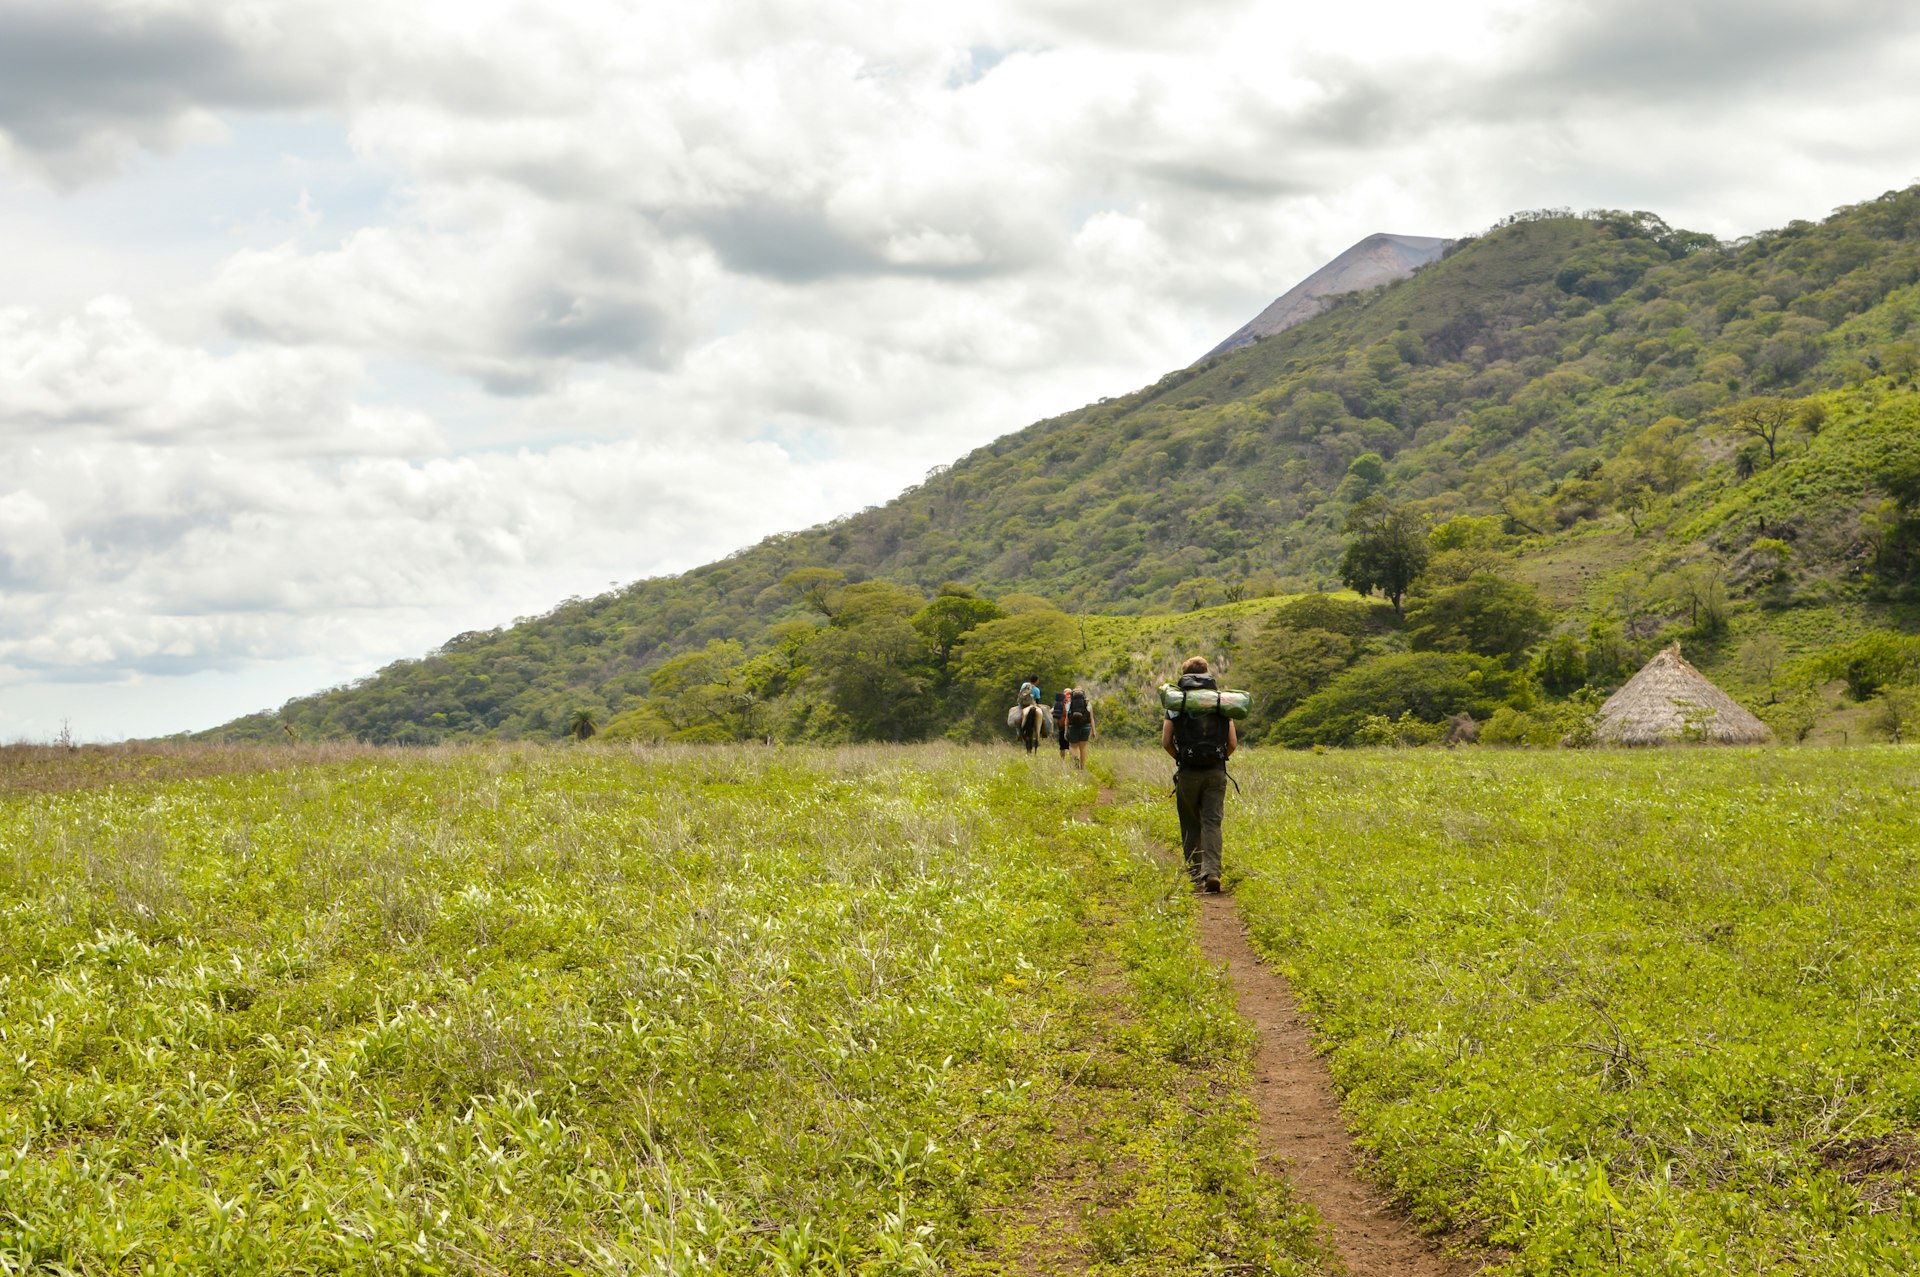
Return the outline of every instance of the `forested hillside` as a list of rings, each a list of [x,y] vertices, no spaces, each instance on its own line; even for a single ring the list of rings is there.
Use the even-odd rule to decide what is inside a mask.
[[[681,576],[651,580],[499,630],[459,635],[433,654],[210,733],[232,739],[351,736],[376,741],[577,734],[705,739],[774,735],[797,740],[989,733],[1010,686],[1031,671],[1099,683],[1115,722],[1138,718],[1153,662],[1192,638],[1296,690],[1278,709],[1361,673],[1417,682],[1447,653],[1450,674],[1506,690],[1472,700],[1475,714],[1545,715],[1552,701],[1602,690],[1655,644],[1679,635],[1716,676],[1775,707],[1842,679],[1858,700],[1920,676],[1897,634],[1912,629],[1911,584],[1920,555],[1920,233],[1920,187],[1730,244],[1670,228],[1651,214],[1543,212],[1516,216],[1405,280],[1340,303],[1311,321],[1128,394],[1032,425],[958,460],[884,506],[763,543]],[[1275,618],[1283,597],[1338,587],[1345,553],[1372,516],[1419,530],[1424,567],[1405,614]],[[1448,698],[1400,699],[1401,717],[1435,722]],[[1342,727],[1281,737],[1351,739],[1360,717]],[[1832,700],[1796,710],[1811,721],[1832,716]],[[1864,659],[1879,674],[1848,678]]]

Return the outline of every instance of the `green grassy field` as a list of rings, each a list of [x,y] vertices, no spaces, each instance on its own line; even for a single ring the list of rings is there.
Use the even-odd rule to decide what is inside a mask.
[[[1352,1119],[1380,1177],[1425,1223],[1478,1234],[1514,1273],[1884,1273],[1920,1271],[1920,815],[1920,752],[1887,748],[1795,751],[1264,753],[1234,767],[1246,792],[1229,805],[1228,878],[1257,943],[1294,981],[1314,1015]],[[1161,838],[1176,836],[1159,761],[1125,762],[1138,817]]]
[[[220,758],[166,762],[114,757],[24,760],[0,810],[0,1268],[53,1272],[769,1273],[1321,1272],[1311,1218],[1255,1159],[1243,1086],[1249,1042],[1220,979],[1195,958],[1187,901],[1132,830],[1087,819],[1095,786],[1002,751],[500,751],[279,756],[277,770],[227,773]]]
[[[996,750],[915,748],[285,752],[263,770],[238,755],[34,757],[0,795],[0,1268],[44,1272],[1313,1273],[1327,1270],[1312,1216],[1255,1150],[1245,1085],[1250,1035],[1195,949],[1189,898],[1157,847],[1175,838],[1164,758],[1096,747],[1093,774]],[[1302,992],[1375,1175],[1423,1224],[1484,1245],[1504,1273],[1885,1273],[1920,1269],[1920,754],[1883,750],[1247,753],[1229,804],[1228,878],[1256,941]]]

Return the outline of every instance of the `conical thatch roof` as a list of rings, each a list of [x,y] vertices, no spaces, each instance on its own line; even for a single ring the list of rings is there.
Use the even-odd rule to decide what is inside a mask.
[[[1682,658],[1676,644],[1660,652],[1601,706],[1596,734],[1602,744],[1649,745],[1689,742],[1725,744],[1761,744],[1773,741],[1771,730]]]

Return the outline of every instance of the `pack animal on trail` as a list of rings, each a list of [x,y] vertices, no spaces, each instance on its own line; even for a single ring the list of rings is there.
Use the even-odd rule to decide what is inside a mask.
[[[1039,742],[1049,734],[1052,727],[1051,715],[1041,701],[1038,676],[1034,675],[1022,682],[1016,704],[1009,712],[1008,723],[1016,732],[1027,753],[1031,754],[1037,749]]]
[[[1009,713],[1009,726],[1015,728],[1017,737],[1028,753],[1035,752],[1041,740],[1050,735],[1053,726],[1049,709],[1037,703],[1014,707]]]

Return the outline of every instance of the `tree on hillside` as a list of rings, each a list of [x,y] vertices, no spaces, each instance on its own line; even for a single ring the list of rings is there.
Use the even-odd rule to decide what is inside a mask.
[[[1920,636],[1905,636],[1885,631],[1872,631],[1826,653],[1818,662],[1818,672],[1823,679],[1844,679],[1849,693],[1855,700],[1865,702],[1885,686],[1906,683],[1920,683]]]
[[[1862,530],[1874,556],[1875,567],[1883,577],[1898,580],[1911,576],[1920,565],[1920,455],[1897,458],[1883,466],[1873,480],[1874,486],[1887,494],[1887,499],[1863,519]]]
[[[916,614],[925,604],[925,598],[916,590],[884,580],[872,580],[845,586],[839,590],[835,600],[838,607],[833,619],[834,626],[844,628],[881,617],[890,617],[904,620]]]
[[[584,708],[576,708],[569,716],[566,728],[567,734],[576,741],[584,741],[595,735],[598,730],[598,725],[591,710]]]
[[[1476,468],[1470,494],[1477,505],[1496,507],[1511,527],[1533,535],[1545,535],[1541,524],[1545,518],[1538,491],[1547,479],[1537,465],[1519,460],[1508,451],[1495,452]]]
[[[919,591],[881,579],[840,586],[832,601],[836,609],[829,627],[809,643],[804,654],[812,682],[823,690],[857,740],[900,740],[920,735],[929,709],[927,694],[933,683],[931,648],[910,620],[926,605]]]
[[[1783,434],[1800,416],[1799,402],[1772,396],[1756,396],[1743,399],[1714,413],[1714,421],[1729,434],[1759,441],[1764,445],[1769,465],[1776,460],[1778,443]]]
[[[1920,736],[1920,688],[1897,687],[1886,689],[1875,703],[1874,711],[1869,718],[1869,726],[1896,745]]]
[[[1430,587],[1464,582],[1482,573],[1504,571],[1510,557],[1505,549],[1510,539],[1501,528],[1502,520],[1499,516],[1473,516],[1461,515],[1434,527],[1427,536],[1431,557],[1422,574],[1424,584]]]
[[[923,732],[929,707],[926,694],[933,684],[929,646],[904,615],[886,610],[874,610],[852,624],[838,624],[821,634],[808,648],[807,657],[813,679],[824,689],[835,709],[843,716],[857,740],[898,740],[916,738]]]
[[[1653,492],[1650,486],[1644,483],[1631,482],[1617,488],[1614,500],[1616,508],[1627,517],[1630,526],[1636,535],[1641,531],[1640,514],[1652,506]]]
[[[1545,690],[1555,695],[1568,695],[1584,686],[1587,681],[1587,662],[1585,649],[1577,635],[1572,633],[1558,633],[1537,647],[1529,664],[1530,673]]]
[[[1033,593],[1015,591],[1000,596],[999,603],[1004,612],[1011,616],[1039,613],[1058,613],[1059,609],[1051,600]]]
[[[838,596],[845,583],[845,575],[836,569],[816,566],[796,570],[782,578],[780,584],[794,596],[830,619],[836,614]]]
[[[975,597],[969,589],[965,594],[950,591],[950,587],[943,587],[940,594],[912,617],[912,624],[929,645],[937,678],[944,683],[950,675],[950,663],[962,637],[979,625],[1006,615],[992,600]]]
[[[1391,602],[1397,615],[1404,616],[1403,601],[1406,593],[1428,561],[1430,553],[1423,524],[1412,512],[1377,496],[1368,498],[1353,509],[1346,520],[1345,531],[1352,537],[1340,562],[1341,583],[1365,595],[1377,589]]]
[[[642,702],[613,715],[599,735],[603,741],[619,743],[638,742],[657,742],[665,739],[673,729],[649,704]]]
[[[1357,640],[1371,630],[1385,628],[1379,614],[1385,610],[1382,605],[1368,601],[1352,600],[1325,594],[1313,594],[1294,599],[1276,608],[1266,623],[1268,631],[1317,629],[1334,632]]]
[[[1700,635],[1718,634],[1726,627],[1729,604],[1723,565],[1711,559],[1702,559],[1685,564],[1657,580],[1654,587],[1665,596],[1670,605],[1687,609],[1689,630]]]
[[[1766,685],[1769,706],[1778,702],[1777,683],[1786,663],[1787,655],[1785,645],[1778,636],[1768,633],[1761,633],[1748,638],[1741,646],[1736,657],[1739,668],[1750,680]]]
[[[1634,652],[1626,637],[1624,627],[1618,622],[1606,619],[1596,619],[1589,626],[1585,645],[1588,685],[1609,689],[1624,681],[1637,667]]]
[[[1197,611],[1210,605],[1224,594],[1225,588],[1218,578],[1204,575],[1186,579],[1175,586],[1171,595],[1171,602],[1176,609],[1187,611]]]
[[[744,657],[744,647],[734,640],[710,640],[702,649],[684,653],[662,664],[650,674],[647,699],[654,712],[678,733],[703,728],[717,728],[729,736],[734,735],[730,723],[735,710],[735,694],[740,690],[738,668]]]
[[[1882,371],[1897,383],[1911,383],[1920,371],[1920,346],[1910,340],[1894,343],[1880,351],[1879,360]]]
[[[1371,495],[1384,483],[1386,476],[1385,461],[1378,452],[1361,453],[1350,462],[1345,476],[1334,495],[1337,500],[1358,501]]]

